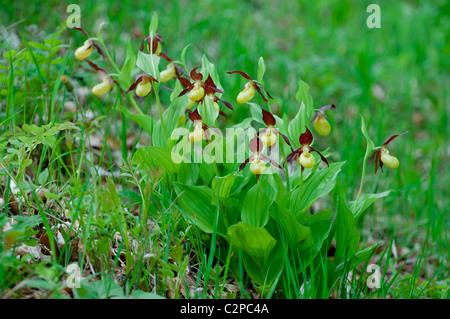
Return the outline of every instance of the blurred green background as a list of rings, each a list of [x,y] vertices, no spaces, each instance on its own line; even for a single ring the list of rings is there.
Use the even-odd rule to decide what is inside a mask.
[[[272,105],[274,112],[292,117],[300,105],[295,99],[298,76],[308,83],[316,108],[333,102],[337,108],[329,113],[333,132],[329,137],[316,139],[320,149],[330,148],[331,161],[347,160],[337,186],[350,198],[355,198],[358,190],[365,147],[365,142],[360,130],[360,113],[365,117],[370,135],[377,146],[390,136],[408,130],[409,134],[395,140],[388,149],[400,159],[400,169],[387,170],[374,176],[374,167],[369,166],[364,192],[380,192],[390,188],[394,190],[388,198],[376,205],[366,219],[366,239],[384,237],[380,232],[395,233],[400,243],[411,248],[423,242],[427,229],[431,235],[430,254],[435,253],[450,259],[447,231],[449,224],[449,194],[450,176],[447,164],[450,152],[449,104],[450,32],[449,1],[238,1],[234,0],[156,1],[125,0],[121,1],[77,1],[81,8],[81,26],[94,36],[100,23],[106,20],[110,24],[104,28],[105,41],[115,53],[116,60],[121,64],[128,40],[138,49],[142,38],[146,35],[153,11],[159,15],[159,32],[169,48],[169,55],[177,59],[185,46],[191,44],[186,57],[189,68],[200,64],[203,53],[216,65],[226,93],[224,98],[232,102],[245,83],[239,76],[226,75],[225,71],[242,70],[256,77],[258,59],[262,56],[266,63],[265,85],[278,102]],[[74,1],[4,1],[0,13],[0,30],[6,41],[2,41],[1,48],[6,51],[9,43],[14,47],[13,30],[19,31],[28,39],[38,41],[64,24],[68,15],[65,8]],[[369,29],[365,22],[370,13],[365,11],[370,3],[377,3],[381,9],[381,29]],[[73,49],[81,45],[85,39],[81,33],[65,29],[63,36]],[[235,104],[238,113],[222,126],[241,120],[250,115],[249,107]]]

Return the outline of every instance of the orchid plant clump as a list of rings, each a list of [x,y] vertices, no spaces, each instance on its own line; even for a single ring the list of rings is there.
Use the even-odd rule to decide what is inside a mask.
[[[299,79],[297,95],[297,111],[294,118],[280,117],[271,111],[271,102],[280,100],[270,95],[263,83],[265,68],[264,59],[259,59],[257,79],[242,71],[227,71],[228,75],[238,74],[246,80],[244,88],[235,98],[239,106],[234,106],[225,100],[226,90],[222,87],[216,67],[203,55],[202,64],[189,70],[185,62],[185,48],[179,62],[168,55],[168,46],[157,31],[157,18],[155,14],[149,29],[138,51],[128,50],[125,61],[135,61],[136,65],[126,65],[116,74],[111,74],[88,59],[94,58],[93,47],[97,49],[100,56],[112,64],[106,49],[99,46],[84,30],[80,29],[88,38],[75,52],[75,58],[86,61],[94,70],[105,73],[104,81],[93,87],[92,93],[102,99],[116,85],[123,96],[128,96],[140,114],[133,114],[123,111],[123,116],[128,116],[149,134],[151,145],[135,150],[132,162],[144,171],[162,169],[163,182],[158,186],[172,190],[185,220],[213,238],[228,250],[230,254],[215,254],[216,241],[211,241],[212,258],[226,265],[237,282],[242,278],[241,267],[264,296],[278,288],[284,292],[289,285],[307,280],[309,270],[321,267],[318,256],[326,256],[332,242],[336,246],[335,253],[329,260],[332,269],[331,278],[337,278],[366,260],[373,253],[375,246],[359,250],[359,234],[356,229],[356,221],[373,201],[363,206],[360,201],[361,189],[355,202],[347,202],[340,193],[338,203],[332,209],[317,211],[313,204],[334,190],[343,162],[333,162],[329,152],[318,150],[310,126],[320,135],[323,143],[327,143],[326,137],[331,133],[331,125],[325,111],[340,109],[332,103],[315,110],[308,85]],[[235,123],[234,128],[244,131],[261,125],[259,132],[245,137],[243,142],[236,145],[235,155],[243,159],[222,163],[215,160],[216,153],[211,154],[212,162],[193,163],[182,155],[173,156],[171,148],[181,142],[213,144],[212,133],[221,135],[219,120],[226,118],[231,120],[236,107],[252,109],[252,119]],[[368,145],[368,152],[374,152],[369,161],[375,161],[375,174],[378,166],[399,167],[399,161],[390,154],[386,147],[391,141],[402,133],[391,137],[378,149]],[[160,117],[154,118],[145,113],[133,97],[148,98],[153,91]],[[169,104],[162,113],[159,86],[171,92]],[[180,128],[187,129],[184,138],[170,139],[170,133]],[[221,147],[235,146],[233,139],[223,136]],[[161,58],[168,63],[160,72]],[[208,284],[209,275],[205,275],[205,290]],[[273,157],[278,149],[280,155],[278,159]],[[364,124],[363,133],[368,138]],[[220,102],[227,108],[220,109]],[[363,161],[364,168],[367,161],[366,156]],[[257,102],[266,103],[264,107]]]

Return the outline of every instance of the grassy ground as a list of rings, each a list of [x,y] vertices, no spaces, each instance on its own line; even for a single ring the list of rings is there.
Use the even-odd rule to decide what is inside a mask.
[[[408,130],[408,134],[398,139],[391,148],[400,161],[400,168],[374,175],[373,165],[367,167],[364,192],[375,193],[393,189],[389,195],[376,203],[358,223],[362,246],[381,242],[370,262],[379,262],[385,272],[386,284],[381,291],[361,290],[356,270],[346,295],[339,289],[329,294],[313,290],[303,292],[302,297],[444,298],[448,296],[450,248],[448,237],[450,176],[446,165],[450,155],[448,91],[450,61],[448,1],[393,1],[381,3],[381,29],[368,29],[366,7],[373,1],[205,1],[124,1],[114,3],[103,1],[84,1],[80,2],[82,27],[94,36],[101,22],[110,22],[104,28],[104,40],[117,63],[122,65],[128,41],[136,51],[147,31],[154,10],[159,16],[158,32],[162,34],[172,56],[179,57],[186,44],[191,44],[186,55],[188,69],[200,64],[204,53],[221,73],[238,69],[256,75],[258,58],[262,55],[266,65],[265,84],[277,101],[271,107],[276,113],[294,117],[299,106],[295,99],[298,77],[308,83],[316,108],[333,102],[337,109],[331,112],[332,135],[327,139],[317,139],[318,149],[330,148],[329,161],[346,160],[333,195],[339,191],[352,200],[358,193],[365,147],[359,113],[364,116],[370,135],[377,146],[390,136]],[[227,275],[228,264],[209,264],[210,245],[204,235],[183,219],[172,188],[159,181],[157,170],[143,174],[127,161],[137,146],[149,143],[146,133],[115,109],[121,102],[113,96],[106,100],[93,98],[86,90],[98,80],[93,73],[72,58],[73,52],[84,40],[82,33],[65,29],[66,4],[59,1],[33,2],[15,1],[2,6],[0,13],[1,61],[0,127],[2,134],[7,131],[21,132],[22,125],[73,122],[82,130],[61,127],[57,135],[47,137],[30,154],[19,154],[9,168],[22,177],[22,184],[13,186],[5,169],[0,172],[1,225],[5,228],[13,215],[23,224],[16,241],[30,245],[16,249],[16,254],[26,255],[38,237],[42,246],[55,252],[49,228],[58,225],[65,240],[57,254],[39,253],[20,259],[2,254],[0,291],[3,298],[75,296],[58,281],[64,278],[63,269],[71,260],[80,261],[84,276],[114,289],[111,279],[123,287],[117,294],[145,291],[174,298],[190,296],[205,297],[258,297],[247,278],[240,281]],[[229,101],[240,92],[244,83],[238,76],[220,76]],[[57,82],[68,50],[69,58],[63,72],[75,85],[77,99]],[[236,107],[236,116],[220,122],[224,127],[251,115],[248,107]],[[145,218],[139,214],[140,206],[149,204],[153,231],[143,231]],[[145,113],[158,117],[158,108],[153,99],[147,99],[141,106]],[[62,42],[47,42],[59,48],[45,51],[29,42],[41,42],[52,37]],[[112,292],[86,287],[86,297],[104,297]],[[28,59],[9,61],[9,50],[24,51]],[[19,206],[12,192],[27,192],[28,202]],[[218,288],[211,292],[201,289],[209,276]],[[33,184],[44,187],[51,195],[38,190],[32,197]],[[74,225],[67,222],[81,215],[79,232]],[[170,104],[168,93],[162,96],[163,107]],[[131,251],[139,255],[131,270]],[[126,229],[128,219],[135,220],[132,229]],[[124,100],[125,108],[132,109],[132,104]],[[33,162],[25,169],[27,158]],[[124,233],[131,238],[122,240]]]

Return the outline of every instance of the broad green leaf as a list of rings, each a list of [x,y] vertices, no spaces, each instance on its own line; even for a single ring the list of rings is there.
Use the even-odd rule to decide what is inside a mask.
[[[217,199],[216,200],[217,190],[217,185],[219,185],[219,200],[226,202],[226,201],[229,197],[232,188],[234,184],[236,178],[242,176],[242,174],[238,172],[234,172],[222,177],[216,176],[213,178],[211,186],[213,190],[212,203],[214,205],[216,205]]]
[[[263,79],[265,72],[265,65],[263,57],[260,57],[259,61],[258,62],[258,68],[257,79],[262,85],[263,83]]]
[[[139,290],[135,290],[131,293],[130,298],[133,299],[165,299],[164,297],[154,293],[151,293]]]
[[[354,216],[355,220],[356,220],[361,217],[366,210],[376,201],[381,198],[386,197],[391,191],[391,189],[381,193],[369,194],[363,193],[360,197],[355,211],[355,201],[351,201],[349,204],[350,211],[354,211]]]
[[[236,246],[246,252],[252,258],[259,261],[261,265],[267,262],[270,256],[271,251],[275,246],[277,242],[264,227],[256,227],[252,225],[248,224],[244,222],[240,222],[235,225],[230,226],[228,230],[228,234]]]
[[[326,195],[332,190],[333,190],[336,184],[336,178],[342,167],[345,162],[339,162],[337,163],[333,163],[328,166],[321,169],[310,175],[303,183],[302,192],[300,196],[300,185],[296,185],[294,189],[291,191],[289,207],[291,211],[296,211],[302,213],[306,212],[317,199]],[[299,204],[299,199],[301,195],[300,207]]]
[[[141,51],[140,52],[139,50],[136,64],[138,68],[140,68],[144,73],[149,74],[159,81],[159,79],[160,75],[158,65],[159,67],[160,57],[154,54],[148,54]]]
[[[360,235],[355,226],[355,221],[354,217],[352,213],[348,208],[341,194],[340,194],[338,198],[338,204],[336,218],[336,227],[335,234],[336,242],[335,263],[338,264],[353,257],[357,253],[360,237]]]
[[[153,12],[153,13],[150,25],[149,26],[149,34],[152,38],[156,33],[158,25],[158,16],[156,12]]]
[[[40,186],[44,185],[47,181],[49,176],[49,173],[48,168],[45,168],[40,174],[38,178],[38,182]]]
[[[174,176],[179,172],[178,180],[182,179],[182,173],[180,169],[182,160],[178,154],[174,154],[167,150],[160,147],[142,147],[137,150],[132,159],[132,163],[135,165],[140,165],[141,168],[148,170],[158,168],[164,169],[166,178],[168,182],[174,180]],[[176,158],[175,163],[173,158]]]
[[[302,267],[297,268],[299,272],[304,269],[312,262],[323,246],[329,235],[332,228],[332,219],[322,219],[306,224],[309,226],[312,236],[312,244],[308,246],[300,246],[297,252],[302,261]]]
[[[313,104],[313,100],[310,94],[309,93],[309,86],[303,81],[299,78],[298,84],[298,88],[296,94],[296,99],[301,103],[303,102],[305,105],[306,114],[306,118],[308,122],[312,119],[314,113]]]
[[[336,266],[336,272],[344,270],[345,267],[347,271],[354,269],[373,255],[375,248],[379,245],[375,245],[373,246],[367,247],[359,251],[351,258],[345,262],[342,262]]]
[[[173,184],[176,192],[179,197],[177,202],[187,215],[190,222],[194,224],[206,233],[213,233],[214,219],[216,215],[216,207],[210,204],[213,194],[212,189],[206,186],[195,186],[187,185],[176,182]],[[217,228],[217,233],[223,236],[227,234],[226,228],[223,221],[223,217],[219,216]]]
[[[116,107],[116,108],[131,119],[133,121],[139,125],[143,130],[149,134],[149,136],[152,136],[153,127],[154,121],[152,117],[146,114],[137,114],[130,112],[127,108],[122,105],[120,105]]]
[[[361,130],[366,140],[367,145],[366,146],[365,161],[370,157],[372,152],[374,149],[374,143],[369,136],[367,130],[366,125],[364,119],[362,115],[360,115],[361,117]]]
[[[273,206],[271,217],[278,222],[278,223],[283,229],[290,243],[294,245],[300,245],[303,247],[307,247],[312,244],[311,231],[309,227],[304,226],[299,223],[292,212],[291,212],[281,205],[277,203]]]
[[[201,72],[204,76],[204,80],[206,80],[208,74],[209,75],[210,75],[214,83],[218,89],[223,90],[223,88],[220,82],[220,79],[216,69],[215,65],[208,60],[206,56],[207,55],[203,55],[202,60],[202,68]],[[219,93],[216,94],[219,98],[222,94]]]
[[[261,108],[258,104],[250,102],[246,103],[250,105],[250,107],[251,115],[253,120],[257,122],[265,125],[263,121],[263,118]]]
[[[306,127],[309,123],[309,119],[307,110],[305,105],[304,102],[301,102],[300,107],[296,115],[289,124],[288,127],[288,133],[290,141],[298,148],[301,146],[299,142],[299,139],[300,135],[306,131]]]
[[[125,88],[129,88],[131,85],[131,79],[130,79],[132,71],[133,71],[136,65],[136,55],[131,44],[131,40],[128,41],[127,51],[124,64],[118,77],[118,81],[121,86]]]
[[[277,193],[273,180],[270,175],[260,175],[260,181],[253,186],[247,193],[244,199],[241,214],[241,218],[243,222],[250,224],[256,227],[262,227],[266,225],[269,219],[269,209],[273,201],[275,200]]]

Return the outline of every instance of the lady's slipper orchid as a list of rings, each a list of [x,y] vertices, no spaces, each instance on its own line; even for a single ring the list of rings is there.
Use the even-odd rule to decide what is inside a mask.
[[[332,105],[328,105],[324,106],[317,110],[315,115],[312,121],[315,129],[319,135],[325,136],[329,135],[331,131],[331,127],[328,121],[328,117],[324,114],[325,111],[331,108],[335,108],[335,104],[330,104]]]
[[[110,77],[106,76],[103,78],[103,82],[100,83],[96,85],[92,88],[92,93],[97,96],[100,96],[105,94],[111,90],[113,83],[112,79]]]
[[[168,81],[172,79],[177,73],[177,69],[174,62],[170,62],[165,70],[161,71],[160,74],[160,83],[163,83]]]
[[[274,161],[270,159],[261,153],[264,147],[263,143],[256,135],[249,143],[249,148],[252,153],[252,155],[248,158],[240,165],[239,170],[240,171],[244,169],[246,165],[250,162],[250,170],[257,178],[259,181],[259,176],[267,169],[266,164],[269,163],[273,166],[282,169],[280,165]]]
[[[192,111],[191,112],[188,108],[187,110],[188,114],[190,120],[194,123],[194,127],[192,132],[189,133],[188,138],[191,142],[196,142],[205,139],[208,144],[211,139],[209,129],[213,130],[214,131],[219,134],[221,134],[220,130],[214,127],[206,125],[206,124],[202,122],[202,118],[200,114],[199,115],[198,110]]]
[[[384,142],[380,148],[373,153],[369,160],[369,164],[375,159],[374,163],[375,167],[375,175],[377,172],[378,166],[378,164],[382,170],[383,164],[391,168],[396,168],[399,166],[399,162],[397,158],[389,154],[389,152],[386,147],[391,141],[397,137],[405,134],[409,132],[407,131],[400,134],[394,135],[389,138]]]
[[[86,40],[83,46],[79,47],[75,52],[75,58],[78,60],[83,60],[89,57],[91,54],[93,50],[92,41],[88,40]]]
[[[198,67],[195,67],[190,74],[190,78],[195,82],[192,82],[188,79],[181,77],[176,77],[180,82],[185,89],[177,96],[179,97],[188,94],[188,104],[186,108],[189,109],[193,107],[196,102],[200,104],[204,102],[204,98],[206,97],[210,98],[213,102],[214,107],[218,110],[220,114],[226,117],[226,114],[221,111],[218,102],[221,102],[226,105],[229,109],[234,110],[230,103],[220,99],[214,94],[219,93],[225,93],[217,88],[212,79],[208,74],[206,81],[202,82],[203,78],[202,74],[196,71]]]
[[[258,137],[261,134],[260,138],[264,145],[265,145],[270,148],[272,146],[278,141],[278,135],[281,135],[285,141],[290,147],[291,145],[289,139],[276,128],[275,127],[276,123],[276,119],[274,117],[271,113],[261,109],[262,111],[263,117],[263,121],[267,126],[268,127],[263,129],[258,133]]]
[[[114,83],[117,84],[122,95],[124,95],[124,94],[118,82],[110,77],[106,75],[103,79],[103,82],[102,82],[98,84],[93,87],[92,92],[94,95],[99,96],[103,95],[110,91]],[[84,60],[95,70],[100,71],[105,74],[109,73],[104,69],[98,66],[92,62],[88,60]]]
[[[74,55],[77,60],[83,60],[87,58],[91,55],[92,52],[94,47],[95,47],[100,55],[104,56],[103,52],[99,46],[98,44],[91,40],[89,35],[83,28],[79,28],[75,27],[76,28],[72,28],[81,32],[88,38],[81,47],[77,48]]]
[[[136,75],[135,80],[135,81],[130,87],[126,93],[129,93],[131,90],[136,89],[136,95],[140,97],[145,97],[151,92],[152,86],[151,81],[156,82],[158,81],[149,74],[144,73]]]
[[[248,102],[253,98],[255,94],[255,90],[260,94],[265,102],[269,102],[266,98],[262,93],[260,89],[264,89],[269,97],[269,98],[273,99],[263,85],[256,83],[249,75],[244,72],[240,71],[231,71],[226,73],[230,74],[237,73],[244,77],[244,78],[248,80],[243,91],[240,92],[236,99],[238,103],[243,104]]]
[[[150,35],[144,38],[141,44],[140,51],[144,51],[145,42],[148,41],[147,48],[149,53],[152,53],[165,59],[169,62],[172,62],[172,59],[169,58],[167,54],[167,48],[160,34],[156,33],[153,39]],[[162,52],[162,46],[163,44],[165,48],[165,52]]]
[[[286,161],[292,161],[294,158],[302,168],[312,168],[315,164],[315,160],[311,153],[314,152],[318,153],[322,160],[329,166],[329,164],[327,160],[321,153],[310,146],[313,141],[313,137],[309,129],[306,127],[306,132],[300,135],[299,140],[301,147],[290,154],[286,157]]]

